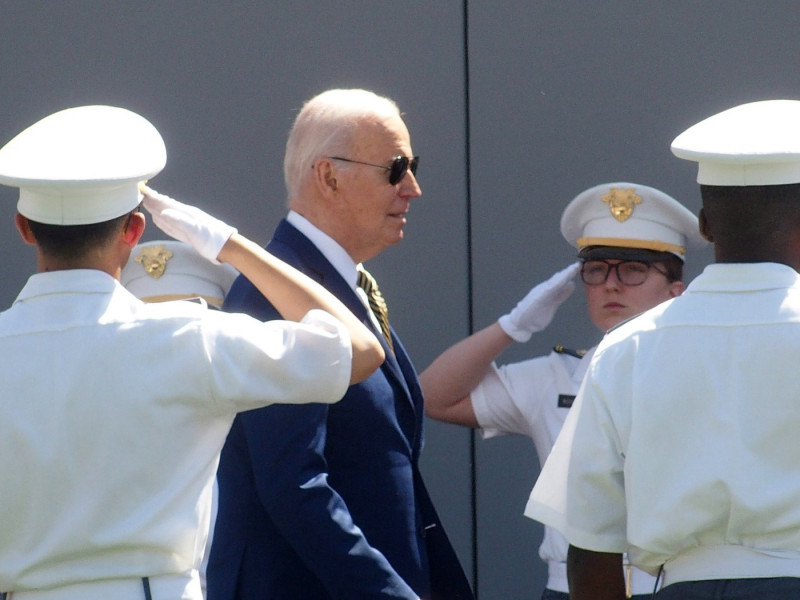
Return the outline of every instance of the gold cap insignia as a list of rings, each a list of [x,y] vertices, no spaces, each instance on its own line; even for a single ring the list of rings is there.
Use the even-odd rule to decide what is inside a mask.
[[[172,258],[173,252],[167,249],[162,245],[148,247],[142,248],[134,260],[142,265],[146,273],[154,279],[159,279],[165,272],[167,261]]]
[[[635,205],[641,204],[641,197],[635,193],[634,188],[621,189],[623,188],[611,188],[610,192],[602,197],[603,202],[608,203],[610,211],[614,218],[620,222],[624,222],[632,215]]]

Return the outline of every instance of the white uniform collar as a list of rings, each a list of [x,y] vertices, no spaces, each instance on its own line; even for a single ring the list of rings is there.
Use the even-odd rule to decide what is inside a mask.
[[[760,263],[714,263],[707,266],[699,277],[692,281],[687,288],[686,292],[755,291],[793,287],[800,286],[800,274],[792,268],[783,264],[768,262]]]
[[[15,303],[44,295],[58,293],[111,293],[119,289],[124,289],[119,282],[106,272],[95,269],[72,269],[38,273],[31,276],[16,298]]]

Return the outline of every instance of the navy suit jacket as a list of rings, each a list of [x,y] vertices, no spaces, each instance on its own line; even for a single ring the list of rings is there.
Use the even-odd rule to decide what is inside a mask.
[[[393,334],[394,354],[386,347],[387,360],[367,380],[350,387],[342,400],[337,404],[277,405],[238,414],[223,450],[218,474],[219,508],[207,573],[208,600],[280,600],[422,598],[426,600],[471,600],[471,589],[433,506],[417,466],[423,443],[423,401],[417,375],[399,339]],[[375,330],[362,301],[311,241],[284,219],[266,249],[325,286],[369,326]],[[246,312],[264,321],[281,317],[245,277],[238,278],[226,299],[224,310]]]

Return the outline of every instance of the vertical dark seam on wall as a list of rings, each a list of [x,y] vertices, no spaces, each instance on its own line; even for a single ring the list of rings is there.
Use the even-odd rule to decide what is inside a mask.
[[[468,334],[474,333],[473,266],[471,194],[471,148],[470,125],[471,121],[470,108],[470,85],[468,0],[463,0],[464,79],[465,145],[466,211],[467,255],[467,274]],[[472,584],[476,600],[478,596],[478,533],[477,510],[477,478],[476,455],[476,429],[470,429],[470,488],[472,563]]]

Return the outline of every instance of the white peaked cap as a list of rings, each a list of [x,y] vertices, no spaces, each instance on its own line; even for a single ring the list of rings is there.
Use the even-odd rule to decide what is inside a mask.
[[[660,190],[641,184],[626,182],[614,182],[597,185],[582,192],[569,203],[562,214],[561,231],[564,238],[572,245],[580,250],[597,246],[638,249],[659,252],[669,252],[685,260],[687,248],[695,249],[702,248],[707,242],[700,236],[697,217],[675,199]]]
[[[675,138],[670,148],[677,157],[698,162],[698,183],[719,186],[744,186],[800,183],[800,100],[766,100],[739,105],[707,118],[688,129]]]
[[[128,261],[121,273],[120,282],[133,294],[145,302],[155,302],[202,297],[209,305],[220,308],[225,296],[238,275],[238,271],[228,264],[213,263],[204,258],[188,244],[173,240],[159,240],[139,244],[134,248]]]
[[[0,183],[21,189],[17,208],[20,214],[34,221],[56,225],[77,225],[103,222],[123,215],[133,210],[141,202],[137,184],[159,173],[166,164],[166,149],[162,138],[153,125],[141,116],[123,108],[96,105],[70,108],[52,114],[28,127],[0,149]]]

